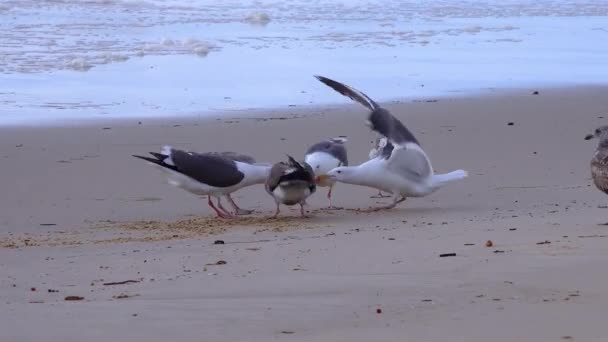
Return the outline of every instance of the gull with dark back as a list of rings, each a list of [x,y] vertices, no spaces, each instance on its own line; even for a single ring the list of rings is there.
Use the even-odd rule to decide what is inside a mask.
[[[271,164],[256,163],[254,158],[233,152],[219,152],[197,153],[175,149],[170,146],[164,146],[160,153],[150,152],[153,158],[144,156],[134,155],[134,157],[147,161],[159,167],[166,173],[169,184],[173,185],[196,195],[207,197],[209,206],[214,210],[218,217],[225,218],[232,218],[230,211],[224,208],[221,202],[221,197],[225,196],[235,211],[236,215],[250,214],[252,211],[239,208],[230,195],[241,188],[264,183],[270,173]],[[212,197],[217,198],[217,206],[212,202]]]

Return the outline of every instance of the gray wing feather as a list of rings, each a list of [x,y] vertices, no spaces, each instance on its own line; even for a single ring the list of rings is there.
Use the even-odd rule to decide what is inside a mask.
[[[417,150],[400,147],[393,149],[391,157],[388,160],[388,169],[392,172],[413,181],[419,181],[425,179],[430,176],[432,172],[430,163],[424,154]]]
[[[315,77],[320,81],[333,89],[343,95],[350,98],[366,107],[372,111],[380,107],[377,103],[364,93],[356,89],[339,82],[333,80],[325,77],[316,75]]]
[[[226,151],[228,152],[219,152],[220,155],[226,158],[236,161],[249,164],[255,164],[256,160],[251,156],[234,152]]]
[[[202,153],[192,152],[188,152],[188,153],[193,155],[197,155],[216,156],[226,158],[231,160],[249,164],[255,164],[256,160],[251,156],[230,151],[226,151],[222,152],[206,152]]]
[[[209,154],[200,154],[187,152],[173,149],[171,154],[171,158],[176,167],[179,172],[200,182],[216,187],[228,187],[239,183],[244,178],[244,174],[238,170],[235,161],[217,155]]]
[[[360,103],[372,111],[367,119],[371,124],[371,129],[388,138],[394,144],[404,144],[410,142],[415,143],[419,145],[419,143],[412,133],[396,118],[387,110],[381,107],[364,93],[351,87],[336,81],[320,76],[314,76],[319,80],[339,93],[352,99]]]
[[[383,108],[379,108],[371,112],[368,119],[371,124],[373,130],[388,138],[393,144],[402,144],[410,142],[420,145],[418,141],[412,133],[396,118],[387,110]]]
[[[289,166],[282,162],[280,162],[273,165],[271,169],[265,185],[265,188],[268,193],[272,195],[272,193],[279,184],[280,178],[289,167]]]
[[[343,143],[331,140],[327,140],[329,141],[324,141],[317,143],[313,145],[307,150],[306,155],[316,152],[324,152],[330,154],[341,162],[343,166],[348,166],[347,150]]]

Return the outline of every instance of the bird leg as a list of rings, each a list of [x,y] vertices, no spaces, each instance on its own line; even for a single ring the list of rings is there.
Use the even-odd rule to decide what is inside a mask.
[[[327,208],[327,209],[332,210],[336,210],[343,209],[340,207],[336,207],[332,205],[332,197],[331,199],[333,186],[334,185],[330,185],[329,190],[327,194],[327,197],[329,201],[329,205]]]
[[[229,202],[233,208],[235,212],[236,215],[248,215],[254,212],[252,211],[254,210],[249,210],[243,209],[239,207],[238,206],[232,198],[230,194],[227,194],[226,196]]]
[[[221,196],[220,196],[218,197],[217,198],[217,205],[220,210],[225,214],[231,218],[235,217],[234,216],[230,211],[223,207],[222,203],[221,202]]]
[[[378,194],[371,196],[369,197],[372,198],[384,198],[391,197],[391,195],[383,195],[381,190],[378,190]]]
[[[274,215],[269,217],[268,219],[276,219],[278,216],[280,212],[280,203],[278,202],[276,202],[276,210]]]
[[[397,204],[402,202],[406,200],[406,198],[398,194],[393,197],[393,201],[389,204],[384,206],[377,207],[373,207],[365,210],[361,210],[364,212],[373,212],[377,211],[390,209],[394,208]]]
[[[303,202],[300,202],[300,213],[302,218],[306,218],[307,217],[304,210],[304,205],[307,203]]]
[[[231,214],[230,216],[218,209],[213,203],[211,199],[211,196],[208,196],[208,203],[211,208],[215,211],[218,217],[222,218],[227,219],[231,218]]]

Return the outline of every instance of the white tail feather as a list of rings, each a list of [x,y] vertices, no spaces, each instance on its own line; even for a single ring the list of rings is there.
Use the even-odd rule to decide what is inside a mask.
[[[335,138],[330,138],[329,140],[336,143],[340,143],[343,144],[347,142],[348,141],[346,137],[333,137]]]
[[[468,172],[464,170],[456,170],[451,172],[443,174],[436,174],[432,176],[432,182],[436,187],[440,187],[445,185],[454,181],[462,180],[468,176]]]

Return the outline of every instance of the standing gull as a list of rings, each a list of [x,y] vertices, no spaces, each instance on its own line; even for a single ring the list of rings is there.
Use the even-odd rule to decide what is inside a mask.
[[[467,177],[467,172],[463,170],[458,170],[443,174],[435,174],[428,157],[413,134],[396,118],[387,110],[383,108],[362,92],[336,81],[320,76],[315,76],[323,83],[340,93],[363,105],[371,111],[368,117],[368,121],[371,129],[384,136],[393,147],[390,151],[384,147],[380,156],[357,166],[344,166],[336,168],[328,173],[328,176],[340,182],[371,187],[393,194],[393,201],[389,205],[372,209],[372,210],[391,209],[408,197],[420,197],[428,195],[449,183]]]
[[[233,207],[237,215],[248,214],[252,212],[239,208],[231,197],[230,194],[242,188],[257,184],[263,184],[270,173],[270,165],[256,163],[252,157],[231,152],[194,153],[175,149],[169,146],[163,146],[161,153],[149,152],[154,158],[135,155],[133,157],[139,158],[161,167],[167,174],[169,183],[199,196],[207,196],[209,205],[216,213],[218,217],[225,218],[233,217],[231,213],[222,206],[220,198],[225,195]],[[215,197],[217,201],[217,208],[210,197]]]
[[[599,142],[590,164],[592,178],[595,185],[599,190],[607,194],[608,194],[608,126],[603,126],[596,129],[593,134],[590,134],[585,137],[585,140],[589,140],[594,138],[598,138]]]
[[[339,166],[348,166],[347,152],[344,143],[348,140],[343,137],[338,137],[319,142],[309,147],[305,156],[305,162],[311,166],[315,174],[315,181],[318,186],[329,187],[327,195],[329,202],[328,209],[338,209],[332,206],[332,190],[335,183],[328,177],[326,177],[327,172]]]
[[[272,218],[276,218],[280,211],[280,204],[291,206],[299,203],[301,216],[305,218],[304,207],[307,198],[316,191],[316,186],[314,178],[314,173],[311,167],[305,162],[298,162],[288,154],[288,162],[280,162],[273,165],[265,185],[266,191],[274,198],[276,205],[276,211]]]

